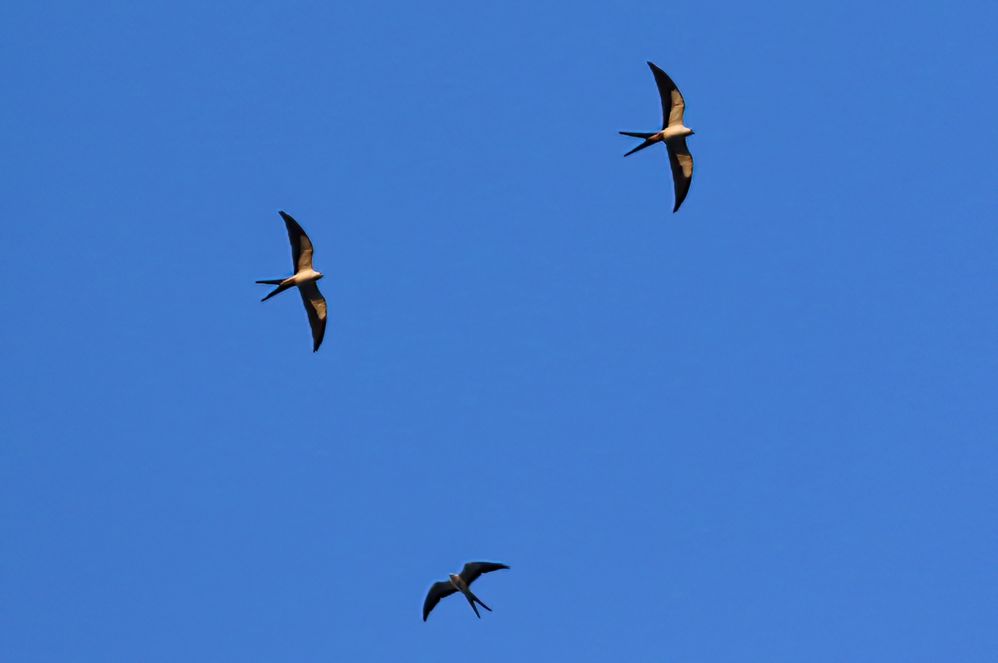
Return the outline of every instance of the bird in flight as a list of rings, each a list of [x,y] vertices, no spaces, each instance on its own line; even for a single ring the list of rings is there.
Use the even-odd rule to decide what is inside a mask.
[[[459,574],[449,574],[449,580],[436,582],[430,588],[424,602],[423,611],[423,621],[425,622],[432,610],[442,598],[458,592],[463,594],[479,619],[481,616],[476,606],[476,602],[488,611],[493,611],[470,591],[469,586],[483,574],[502,569],[510,569],[506,564],[487,562],[467,562]]]
[[[290,277],[282,279],[258,280],[257,283],[278,286],[260,301],[265,301],[292,287],[297,286],[309,319],[313,341],[313,352],[317,351],[323,339],[326,325],[327,313],[326,301],[317,287],[317,281],[324,276],[313,269],[312,263],[313,255],[313,246],[309,238],[296,221],[287,212],[279,212],[285,223],[291,245],[294,274]]]
[[[663,127],[661,131],[650,133],[621,131],[620,134],[643,139],[642,143],[624,155],[625,157],[658,142],[665,142],[674,181],[675,204],[672,212],[677,212],[688,192],[693,174],[693,159],[687,147],[686,137],[695,133],[683,124],[683,120],[685,105],[684,98],[671,78],[661,69],[650,61],[646,62],[652,70],[661,99],[663,112]]]

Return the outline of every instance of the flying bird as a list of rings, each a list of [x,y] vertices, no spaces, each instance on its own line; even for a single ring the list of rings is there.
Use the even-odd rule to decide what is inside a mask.
[[[285,223],[291,246],[294,274],[288,278],[255,281],[259,284],[277,285],[278,286],[260,301],[265,301],[292,287],[297,286],[309,319],[313,341],[313,352],[317,351],[323,339],[326,325],[327,313],[326,301],[317,287],[317,281],[324,276],[313,269],[312,263],[313,255],[313,246],[309,238],[295,219],[283,211],[279,212]]]
[[[470,562],[465,564],[460,574],[449,574],[449,580],[434,583],[430,588],[424,602],[423,609],[423,622],[427,620],[429,614],[441,599],[454,593],[461,592],[467,600],[477,616],[482,618],[476,606],[476,602],[488,611],[493,611],[470,591],[469,586],[483,574],[510,567],[504,564],[488,562]]]
[[[663,114],[663,129],[657,132],[651,133],[621,131],[620,134],[643,139],[642,143],[624,155],[625,157],[658,142],[665,142],[674,181],[675,204],[672,212],[677,212],[688,192],[693,174],[693,159],[687,147],[686,137],[695,133],[683,124],[683,120],[685,105],[684,98],[671,78],[661,69],[650,61],[646,62],[652,70],[661,99]]]

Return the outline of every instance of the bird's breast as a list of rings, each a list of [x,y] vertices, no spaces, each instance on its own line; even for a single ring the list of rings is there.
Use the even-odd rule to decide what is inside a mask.
[[[296,285],[300,285],[318,280],[321,276],[318,272],[311,270],[303,270],[296,273],[293,278]]]
[[[675,138],[688,136],[692,134],[692,130],[685,126],[681,125],[677,126],[671,126],[662,131],[662,135],[663,139]]]

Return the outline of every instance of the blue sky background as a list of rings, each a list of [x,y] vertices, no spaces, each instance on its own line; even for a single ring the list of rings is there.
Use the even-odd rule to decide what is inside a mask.
[[[4,3],[0,11],[0,154],[0,273],[6,285],[0,339],[0,659],[13,662],[422,661],[883,662],[994,661],[998,651],[998,408],[998,268],[995,2],[659,3],[495,3]],[[689,198],[676,216],[664,150],[620,158],[634,144],[617,130],[655,130],[661,117],[648,59],[670,72],[685,94],[696,172]],[[262,304],[255,280],[289,273],[289,250],[278,208],[295,215],[312,237],[330,311],[326,344],[313,356],[301,301],[293,293]],[[478,621],[460,600],[445,600],[424,625],[419,613],[426,588],[471,558],[510,563],[475,586],[495,611]]]

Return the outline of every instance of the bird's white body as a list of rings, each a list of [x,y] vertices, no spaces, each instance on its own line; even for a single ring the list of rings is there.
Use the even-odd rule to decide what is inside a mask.
[[[659,142],[668,142],[672,140],[684,138],[694,133],[691,129],[683,125],[673,125],[665,128],[658,132],[651,135],[646,139],[648,144],[653,144]]]
[[[665,128],[656,135],[657,139],[666,141],[673,138],[679,138],[688,136],[693,134],[692,130],[684,125],[672,125]]]
[[[323,278],[322,274],[310,268],[300,270],[283,282],[282,285],[292,285],[299,286],[304,284],[311,283]]]

